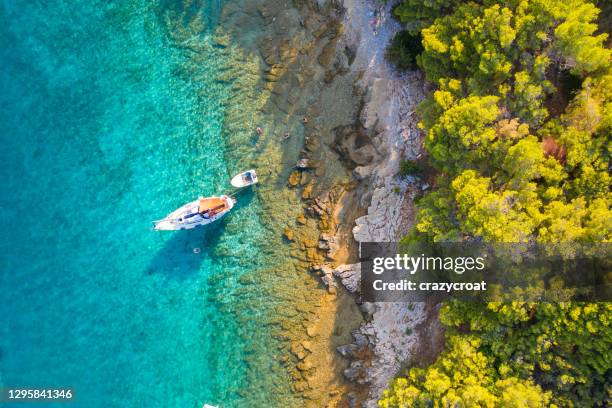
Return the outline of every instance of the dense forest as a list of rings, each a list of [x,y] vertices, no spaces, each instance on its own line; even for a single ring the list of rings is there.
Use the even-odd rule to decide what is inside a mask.
[[[388,50],[389,59],[402,68],[419,68],[436,88],[419,107],[429,165],[435,175],[434,189],[418,201],[417,224],[406,240],[457,241],[476,239],[492,242],[538,242],[571,253],[573,243],[609,242],[612,236],[612,219],[610,185],[610,137],[612,133],[612,76],[610,43],[608,35],[610,4],[579,0],[511,0],[505,1],[405,0],[393,10],[406,29],[394,38]],[[410,368],[392,383],[379,403],[379,407],[544,407],[612,406],[612,303],[552,303],[520,302],[487,304],[448,302],[441,307],[440,318],[446,329],[446,348],[431,366]],[[420,163],[404,166],[415,170]],[[597,5],[604,7],[604,16]]]

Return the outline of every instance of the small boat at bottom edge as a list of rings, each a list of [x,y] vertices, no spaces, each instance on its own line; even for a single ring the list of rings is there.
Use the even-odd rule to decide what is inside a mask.
[[[206,225],[218,220],[230,211],[236,203],[235,199],[226,195],[203,198],[202,197],[192,202],[186,204],[171,213],[162,220],[154,221],[154,230],[179,230],[192,229],[196,227]]]
[[[247,187],[258,183],[258,179],[255,170],[251,169],[236,175],[231,180],[231,184],[233,187],[240,188]]]

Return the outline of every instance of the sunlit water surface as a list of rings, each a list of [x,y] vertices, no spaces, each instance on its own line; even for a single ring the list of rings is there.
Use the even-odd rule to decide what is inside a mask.
[[[257,287],[241,290],[240,276],[261,266],[258,243],[265,239],[256,193],[240,195],[238,207],[225,220],[204,230],[172,233],[151,232],[151,222],[195,197],[228,191],[230,172],[241,165],[229,162],[223,132],[226,106],[221,103],[229,85],[210,79],[223,61],[203,58],[197,82],[182,74],[186,51],[168,35],[170,11],[181,4],[168,1],[50,1],[0,2],[0,132],[1,218],[0,386],[73,387],[78,407],[200,407],[204,401],[226,407],[251,405],[253,401],[274,403],[274,390],[256,384],[264,378],[271,382],[284,375],[271,356],[258,357],[256,367],[248,360],[256,346],[265,350],[270,333],[258,324],[259,310],[247,304],[258,298]],[[204,29],[197,40],[202,44],[214,28],[222,3],[212,0],[198,4]],[[223,255],[228,248],[240,257]]]

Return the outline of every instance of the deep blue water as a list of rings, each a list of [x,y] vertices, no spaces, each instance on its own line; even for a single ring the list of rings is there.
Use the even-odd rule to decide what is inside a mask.
[[[257,243],[264,231],[257,218],[258,198],[253,194],[241,196],[241,205],[224,221],[205,230],[164,234],[151,231],[149,223],[195,197],[227,191],[229,176],[225,142],[223,138],[224,107],[220,102],[225,86],[201,75],[197,82],[180,73],[186,57],[168,36],[164,18],[179,2],[142,1],[1,1],[0,5],[0,178],[1,257],[0,262],[0,386],[74,387],[77,407],[199,407],[205,402],[229,406],[249,406],[249,398],[239,392],[250,385],[253,367],[245,362],[255,343],[267,340],[257,329],[257,312],[247,321],[236,321],[237,302],[250,300],[234,295],[239,289],[237,275],[257,266]],[[209,30],[214,26],[221,4],[217,0],[197,3]],[[238,247],[247,264],[221,254],[227,247]],[[222,61],[212,59],[199,69],[212,75]],[[270,390],[260,389],[264,399]]]

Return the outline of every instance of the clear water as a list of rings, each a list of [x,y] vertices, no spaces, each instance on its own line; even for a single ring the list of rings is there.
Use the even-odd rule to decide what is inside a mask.
[[[223,221],[204,230],[173,233],[152,232],[149,223],[195,197],[228,191],[230,172],[248,163],[229,153],[223,134],[226,105],[221,103],[230,86],[212,79],[223,62],[217,58],[200,58],[198,81],[185,74],[186,51],[171,40],[165,21],[182,2],[134,0],[130,1],[5,1],[0,4],[0,171],[2,190],[0,194],[1,245],[0,274],[0,386],[74,387],[77,407],[200,407],[204,401],[225,407],[276,405],[275,394],[283,391],[282,367],[274,360],[271,336],[257,303],[262,293],[240,277],[265,266],[258,245],[268,234],[259,217],[260,204],[255,193],[240,195],[240,206]],[[216,0],[195,3],[204,28],[198,42],[205,43],[222,5]]]

